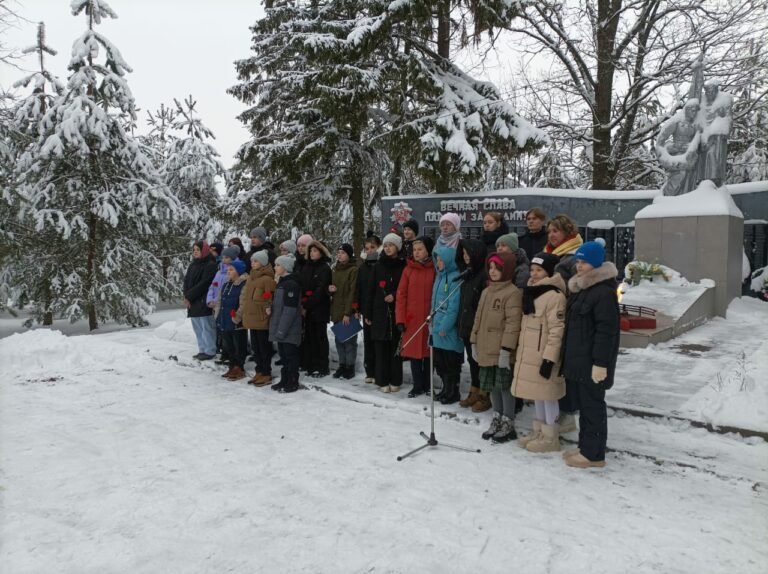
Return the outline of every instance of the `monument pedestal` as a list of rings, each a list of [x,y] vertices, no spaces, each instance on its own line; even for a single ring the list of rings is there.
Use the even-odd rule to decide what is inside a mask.
[[[635,223],[635,260],[660,263],[678,271],[687,279],[694,282],[709,278],[715,282],[714,313],[724,317],[729,303],[741,294],[743,247],[743,216],[725,189],[715,187],[711,181],[703,181],[695,191],[681,196],[661,198],[637,213]]]

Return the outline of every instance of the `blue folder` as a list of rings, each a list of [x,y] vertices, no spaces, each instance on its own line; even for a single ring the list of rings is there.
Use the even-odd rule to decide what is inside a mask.
[[[343,321],[339,321],[332,326],[331,329],[337,339],[341,342],[345,342],[353,337],[363,329],[362,325],[359,320],[351,316],[349,325],[344,325]]]

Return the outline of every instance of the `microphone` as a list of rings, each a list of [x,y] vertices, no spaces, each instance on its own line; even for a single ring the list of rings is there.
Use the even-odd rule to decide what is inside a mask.
[[[462,280],[468,276],[472,273],[472,268],[468,267],[456,277],[451,281],[457,281]]]

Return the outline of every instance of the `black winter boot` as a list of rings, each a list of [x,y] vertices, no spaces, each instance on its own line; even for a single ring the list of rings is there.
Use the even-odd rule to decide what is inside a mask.
[[[460,401],[459,382],[460,380],[458,375],[451,375],[447,377],[446,383],[446,392],[440,400],[441,404],[447,405],[456,403]]]
[[[349,380],[354,378],[355,376],[355,366],[353,365],[347,365],[345,370],[341,375],[342,378]]]
[[[336,371],[332,374],[333,378],[337,379],[342,377],[346,371],[347,367],[346,365],[342,364],[340,364]]]
[[[284,393],[292,393],[298,391],[300,388],[298,375],[291,378],[288,384],[282,388],[279,392]]]

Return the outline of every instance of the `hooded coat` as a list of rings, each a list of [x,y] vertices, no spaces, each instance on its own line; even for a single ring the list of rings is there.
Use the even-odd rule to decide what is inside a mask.
[[[482,293],[469,342],[477,346],[477,361],[480,367],[492,367],[497,366],[502,347],[513,351],[517,348],[522,316],[522,291],[513,284],[512,279],[514,272],[514,255],[507,253],[497,253],[505,262],[502,276],[500,281],[489,281],[487,287]]]
[[[276,285],[274,277],[274,270],[272,264],[250,271],[247,282],[241,293],[239,317],[241,315],[243,327],[250,330],[268,330],[271,316],[267,314],[267,308],[271,307]]]
[[[237,277],[234,281],[229,280],[224,284],[219,292],[216,307],[216,324],[217,328],[223,331],[232,331],[241,327],[237,324],[239,321],[238,313],[241,294],[246,281],[248,279],[248,275],[244,273]]]
[[[317,241],[312,241],[307,246],[307,258],[299,273],[299,279],[303,292],[303,306],[306,311],[305,320],[309,322],[317,322],[328,323],[330,316],[331,299],[328,288],[331,283],[332,273],[330,266],[330,254],[326,247]],[[322,257],[317,261],[310,259],[309,254],[312,247],[318,248]]]
[[[405,260],[399,255],[393,258],[381,253],[374,267],[371,279],[365,299],[365,306],[363,313],[366,318],[371,321],[371,338],[375,341],[390,341],[394,339],[396,332],[395,311],[397,291],[405,265]],[[395,302],[389,304],[383,299],[390,294],[395,296]]]
[[[457,325],[459,336],[463,339],[468,339],[471,334],[481,294],[487,284],[487,276],[485,270],[485,261],[487,254],[487,249],[485,244],[479,240],[471,239],[461,239],[456,256],[457,268],[462,272],[469,268],[469,274],[464,276],[464,281],[461,286],[460,297],[460,307]],[[468,253],[470,258],[469,266],[464,262],[463,253]]]
[[[344,264],[337,262],[332,271],[332,283],[336,288],[336,292],[332,294],[330,317],[333,323],[337,323],[342,320],[345,315],[350,317],[354,315],[357,309],[357,286],[358,268],[355,259],[351,258],[348,262]]]
[[[406,328],[401,337],[402,342],[401,357],[409,359],[422,359],[429,356],[428,342],[429,338],[429,330],[427,326],[419,329],[430,312],[432,297],[432,291],[435,278],[435,268],[431,259],[422,263],[408,258],[397,290],[396,305],[395,311],[397,324],[404,324]]]
[[[461,353],[463,358],[464,345],[459,335],[457,325],[460,306],[460,290],[456,281],[459,273],[456,263],[456,249],[445,246],[437,246],[433,253],[433,257],[440,257],[444,263],[444,270],[437,270],[432,293],[432,307],[435,311],[431,325],[432,345],[436,348]]]
[[[214,307],[217,301],[220,289],[228,281],[227,272],[228,263],[220,262],[219,265],[218,270],[215,275],[212,282],[209,287],[206,298],[206,304],[210,307]]]
[[[206,301],[208,290],[217,272],[217,264],[213,256],[208,253],[206,248],[204,257],[195,259],[191,262],[186,272],[183,284],[183,292],[184,298],[190,302],[190,306],[187,310],[187,316],[191,318],[207,316],[213,313],[212,309],[208,306]]]
[[[565,333],[563,341],[562,362],[561,372],[569,380],[590,380],[593,366],[606,367],[609,374],[603,383],[606,389],[610,389],[613,384],[619,347],[620,331],[620,314],[617,296],[617,279],[618,271],[613,263],[605,262],[600,267],[595,268],[581,276],[575,275],[568,283],[570,294],[567,300]]]
[[[556,273],[551,277],[546,278],[533,285],[526,286],[522,294],[534,297],[534,312],[522,315],[521,329],[516,356],[512,393],[516,397],[529,400],[557,400],[565,395],[565,380],[558,375],[562,341],[565,324],[565,311],[566,305],[565,284],[561,276]],[[546,379],[538,373],[544,359],[555,363],[550,378]],[[546,290],[548,285],[555,289]]]
[[[301,287],[295,272],[283,276],[278,280],[271,310],[271,318],[269,326],[269,342],[293,344],[297,346],[301,344],[302,334],[302,326]]]

